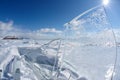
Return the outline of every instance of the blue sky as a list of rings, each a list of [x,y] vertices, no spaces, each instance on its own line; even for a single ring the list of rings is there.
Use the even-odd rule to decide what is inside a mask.
[[[81,13],[91,8],[101,4],[102,2],[102,0],[0,0],[0,21],[2,21],[6,22],[12,20],[14,23],[14,25],[18,25],[16,26],[20,28],[34,30],[44,28],[53,28],[53,27],[57,29],[63,29],[63,25],[67,22],[68,22]],[[119,24],[120,18],[120,8],[119,3],[120,5],[120,0],[111,0],[109,5],[106,8],[108,14],[111,22],[113,25],[113,26],[117,27],[120,26],[120,22]]]

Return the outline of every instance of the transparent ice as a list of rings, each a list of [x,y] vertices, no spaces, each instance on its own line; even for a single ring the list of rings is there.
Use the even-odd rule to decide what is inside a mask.
[[[65,30],[62,37],[49,40],[28,40],[30,39],[24,40],[1,40],[0,43],[0,76],[2,80],[110,80],[114,78],[117,75],[115,71],[116,67],[116,57],[117,59],[116,43],[114,33],[111,27],[111,25],[107,17],[104,7],[100,6],[98,6],[87,11],[74,18],[74,19],[69,22],[65,24],[66,29]]]

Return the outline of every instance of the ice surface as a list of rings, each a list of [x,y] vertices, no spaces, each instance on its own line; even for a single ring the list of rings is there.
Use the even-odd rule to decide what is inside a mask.
[[[118,75],[120,72],[118,71],[119,67],[119,65],[115,66],[116,52],[116,47],[115,38],[113,32],[111,28],[111,25],[108,20],[105,12],[103,7],[95,7],[82,14],[81,14],[75,18],[71,21],[65,24],[66,28],[65,33],[63,38],[57,39],[59,38],[48,40],[47,39],[41,40],[28,39],[18,40],[0,40],[0,75],[1,79],[5,80],[15,80],[13,79],[22,80],[111,80],[112,76],[115,80],[119,80],[119,76]]]

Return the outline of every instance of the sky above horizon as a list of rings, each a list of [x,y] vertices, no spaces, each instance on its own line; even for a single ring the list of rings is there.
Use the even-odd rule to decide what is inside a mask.
[[[0,0],[0,21],[6,22],[11,21],[13,21],[15,26],[17,26],[19,28],[33,30],[35,30],[43,28],[50,28],[63,29],[63,26],[65,23],[70,21],[75,17],[87,10],[98,5],[102,4],[102,0]],[[110,3],[107,7],[106,5],[106,10],[108,15],[111,22],[114,27],[118,28],[120,25],[119,20],[120,22],[120,10],[119,6],[120,2],[119,0],[110,0]]]

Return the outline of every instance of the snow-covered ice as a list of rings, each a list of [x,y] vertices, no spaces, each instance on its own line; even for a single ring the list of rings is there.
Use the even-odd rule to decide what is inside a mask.
[[[66,29],[63,34],[62,37],[49,40],[41,40],[31,39],[9,40],[0,40],[0,68],[2,71],[0,72],[0,76],[2,80],[54,80],[109,80],[113,79],[118,80],[120,79],[118,75],[120,71],[117,71],[119,67],[118,63],[115,62],[117,57],[118,57],[116,51],[116,46],[115,37],[113,32],[111,28],[111,24],[110,24],[103,7],[99,6],[91,9],[80,15],[76,17],[71,21],[65,24]]]

